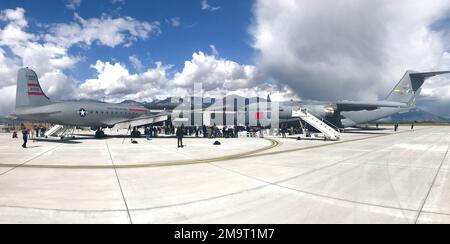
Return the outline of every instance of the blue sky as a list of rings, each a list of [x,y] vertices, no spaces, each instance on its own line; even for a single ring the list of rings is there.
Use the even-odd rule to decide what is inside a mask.
[[[101,45],[93,45],[88,48],[76,46],[70,47],[69,54],[86,58],[75,67],[65,72],[78,80],[82,80],[92,77],[96,71],[89,67],[98,60],[120,62],[127,65],[131,72],[134,67],[130,64],[129,57],[135,55],[140,59],[145,67],[153,67],[156,61],[160,61],[166,65],[174,65],[172,73],[183,68],[185,61],[191,59],[194,52],[200,51],[211,53],[210,45],[214,45],[218,50],[222,58],[229,59],[240,63],[249,64],[253,63],[253,50],[251,46],[251,37],[248,32],[251,19],[253,0],[229,0],[225,1],[209,0],[207,4],[221,8],[215,11],[202,10],[201,0],[152,0],[148,1],[136,0],[130,0],[115,2],[108,0],[83,0],[80,5],[73,9],[67,7],[68,1],[62,0],[45,0],[39,1],[18,0],[0,1],[0,9],[23,7],[26,11],[29,23],[28,32],[36,32],[41,24],[67,23],[73,21],[75,12],[84,19],[97,18],[103,14],[107,14],[114,18],[126,16],[130,16],[139,21],[160,22],[161,28],[161,35],[153,36],[145,40],[139,40],[130,47],[118,46],[113,48]],[[178,18],[180,26],[175,27],[171,25],[172,18]]]

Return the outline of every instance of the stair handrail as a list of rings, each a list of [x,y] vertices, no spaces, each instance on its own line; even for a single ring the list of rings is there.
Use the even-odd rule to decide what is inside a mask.
[[[336,132],[340,133],[340,128],[334,125],[334,124],[320,116],[319,116],[316,114],[310,111],[308,111],[305,107],[304,111],[306,111],[308,113],[312,114],[312,115],[320,120],[329,126],[333,128]]]

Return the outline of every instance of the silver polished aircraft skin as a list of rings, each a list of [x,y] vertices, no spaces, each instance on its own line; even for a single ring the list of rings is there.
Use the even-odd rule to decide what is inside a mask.
[[[53,102],[46,96],[41,87],[36,73],[32,70],[28,68],[23,68],[18,71],[16,99],[16,108],[13,116],[28,121],[48,123],[72,126],[91,127],[96,129],[114,126],[121,123],[130,123],[134,121],[167,116],[162,113],[152,114],[149,110],[142,106],[138,105],[130,105],[103,103],[87,102]]]

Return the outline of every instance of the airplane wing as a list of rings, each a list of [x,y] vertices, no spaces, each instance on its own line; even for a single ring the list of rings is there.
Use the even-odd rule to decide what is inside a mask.
[[[120,123],[116,123],[113,129],[126,129],[145,125],[152,124],[165,121],[169,119],[169,113],[159,113],[161,114],[151,115],[144,115],[131,120],[123,121],[118,122]]]
[[[404,103],[387,101],[370,101],[366,102],[362,101],[341,101],[336,103],[337,110],[342,111],[351,111],[370,110],[375,110],[381,108],[408,108],[408,105]]]

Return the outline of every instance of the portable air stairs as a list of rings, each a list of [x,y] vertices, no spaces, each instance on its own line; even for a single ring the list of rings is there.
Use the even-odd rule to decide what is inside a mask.
[[[339,132],[332,127],[327,124],[323,119],[320,119],[315,116],[309,112],[305,109],[298,108],[300,109],[293,109],[292,113],[292,117],[297,117],[299,118],[321,132],[324,136],[326,140],[330,140],[335,141],[339,140],[341,135],[340,132]]]
[[[52,137],[58,137],[62,139],[64,139],[64,137],[72,135],[74,131],[74,127],[67,127],[60,125],[55,125],[52,127],[44,133],[45,138]]]

